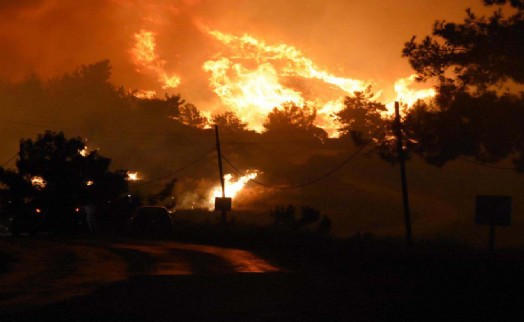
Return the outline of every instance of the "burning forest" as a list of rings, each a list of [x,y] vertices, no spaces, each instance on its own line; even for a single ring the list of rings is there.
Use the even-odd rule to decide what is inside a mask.
[[[7,168],[14,167],[18,141],[46,130],[55,130],[86,139],[90,146],[79,152],[100,151],[112,157],[114,169],[126,169],[130,195],[162,195],[165,203],[180,209],[212,209],[214,197],[221,195],[215,150],[216,142],[213,126],[218,124],[224,159],[225,196],[234,198],[234,208],[265,214],[276,206],[295,204],[314,207],[333,219],[334,234],[345,236],[361,231],[396,234],[403,229],[397,213],[401,207],[398,195],[398,171],[392,165],[396,160],[392,122],[394,101],[400,102],[404,122],[416,132],[423,124],[417,122],[420,110],[439,100],[435,79],[417,82],[417,75],[400,56],[401,47],[414,33],[425,32],[434,19],[420,19],[412,29],[395,23],[374,4],[366,7],[351,3],[312,1],[305,5],[300,2],[256,1],[227,4],[223,1],[92,1],[74,9],[67,1],[27,1],[0,6],[1,38],[7,49],[1,53],[0,93],[2,146],[0,152]],[[474,175],[492,176],[488,169],[471,170],[471,164],[456,162],[442,171],[424,164],[425,155],[415,147],[422,140],[413,137],[407,140],[404,148],[414,150],[410,165],[414,167],[413,204],[415,225],[430,234],[455,222],[467,221],[460,214],[471,210],[465,200],[478,188],[489,190],[491,184],[475,182]],[[414,17],[414,12],[444,12],[452,20],[463,13],[449,11],[451,1],[444,6],[435,5],[399,7],[399,15]],[[473,182],[461,191],[450,192],[450,186]],[[504,174],[496,180],[516,183],[514,176]],[[68,28],[54,20],[63,15],[71,23]],[[45,186],[45,179],[34,176],[32,185]],[[447,173],[452,179],[439,182],[438,171]],[[441,198],[456,194],[458,202],[443,202]],[[485,8],[471,0],[472,7],[484,12]],[[365,24],[376,14],[376,25]],[[351,12],[353,19],[347,19],[341,12]],[[44,38],[40,36],[40,28],[49,34]],[[427,204],[434,205],[428,214]]]

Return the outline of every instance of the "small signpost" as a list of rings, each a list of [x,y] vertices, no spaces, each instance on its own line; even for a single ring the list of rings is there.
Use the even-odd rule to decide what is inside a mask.
[[[495,226],[511,226],[511,221],[512,199],[510,196],[482,195],[478,195],[476,199],[475,220],[476,224],[483,225],[489,225],[489,250],[491,254],[495,246]]]
[[[232,198],[228,197],[215,197],[215,211],[216,211],[224,212],[231,211],[232,207]]]

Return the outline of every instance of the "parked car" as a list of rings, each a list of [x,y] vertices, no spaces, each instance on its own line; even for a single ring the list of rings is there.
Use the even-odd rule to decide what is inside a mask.
[[[44,212],[40,208],[28,207],[18,212],[12,214],[9,218],[9,230],[13,236],[18,236],[22,233],[27,233],[34,236],[37,232],[46,230],[46,217]]]
[[[173,219],[171,214],[165,207],[155,206],[141,206],[136,209],[127,226],[127,231],[130,236],[137,237],[146,237],[150,238],[165,237],[169,236],[173,231]]]

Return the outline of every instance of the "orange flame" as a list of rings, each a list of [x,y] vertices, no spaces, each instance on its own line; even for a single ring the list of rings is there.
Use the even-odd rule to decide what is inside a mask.
[[[180,77],[174,74],[169,75],[165,70],[166,61],[159,58],[156,53],[156,46],[155,33],[150,31],[142,30],[134,35],[135,41],[135,46],[131,49],[131,53],[133,62],[137,67],[137,72],[146,72],[156,76],[158,80],[162,85],[162,89],[175,88],[181,83]],[[142,91],[137,93],[145,92],[150,97],[152,95],[152,91]]]
[[[140,90],[132,94],[134,95],[134,96],[141,99],[152,99],[156,97],[156,91],[152,90]]]
[[[369,84],[360,80],[335,76],[317,67],[312,60],[304,56],[301,51],[292,46],[284,44],[274,45],[269,45],[248,35],[236,36],[215,31],[208,31],[208,33],[227,47],[232,54],[228,56],[222,53],[220,58],[205,62],[203,66],[204,70],[210,73],[210,84],[214,91],[225,105],[233,109],[243,121],[248,123],[249,128],[259,131],[263,129],[262,125],[267,115],[273,108],[278,107],[287,102],[292,102],[300,106],[305,105],[318,107],[317,125],[325,129],[331,136],[335,136],[337,127],[331,115],[342,108],[341,100],[315,98],[309,100],[304,90],[289,84],[289,80],[295,78],[319,81],[338,92],[337,98],[346,95],[350,95],[355,91],[364,90]]]
[[[316,125],[324,129],[330,137],[337,137],[340,125],[332,116],[344,108],[343,97],[351,95],[356,91],[364,91],[372,82],[334,75],[318,66],[295,47],[287,44],[268,44],[249,35],[238,36],[202,27],[202,30],[224,46],[222,52],[216,53],[215,57],[204,62],[201,68],[209,74],[209,84],[224,106],[235,112],[242,121],[247,123],[249,129],[261,132],[268,113],[274,108],[279,108],[285,103],[291,102],[299,106],[311,106],[317,109]],[[156,75],[165,88],[172,88],[180,85],[180,78],[175,75],[169,76],[165,70],[165,61],[159,58],[156,52],[155,32],[142,30],[135,34],[135,45],[131,51],[133,61],[140,72],[146,72]],[[397,80],[393,86],[397,97],[381,98],[382,91],[379,89],[374,98],[385,103],[388,108],[385,117],[393,111],[394,101],[399,101],[410,106],[419,99],[426,99],[435,96],[434,88],[417,90],[410,88],[415,80],[415,74]],[[134,95],[143,98],[151,98],[156,96],[156,91],[141,90]],[[210,116],[210,109],[203,106],[202,115]]]
[[[416,81],[417,74],[413,74],[407,77],[398,79],[394,85],[396,96],[395,100],[387,103],[386,105],[388,109],[387,114],[394,114],[394,101],[398,101],[399,103],[404,104],[410,107],[419,100],[425,100],[433,98],[436,94],[435,88],[428,88],[416,90],[409,87]]]
[[[245,175],[238,178],[234,178],[232,174],[228,174],[224,175],[225,191],[225,196],[228,197],[234,198],[239,192],[243,190],[245,186],[248,181],[256,178],[259,172],[260,171],[254,170],[248,170]],[[209,195],[208,202],[209,200],[209,209],[212,211],[215,197],[222,197],[222,189],[220,184],[212,189]]]

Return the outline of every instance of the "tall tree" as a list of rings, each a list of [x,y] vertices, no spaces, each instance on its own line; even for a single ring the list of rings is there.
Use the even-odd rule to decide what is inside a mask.
[[[243,122],[234,112],[228,111],[221,114],[217,114],[212,116],[212,122],[216,125],[222,130],[225,130],[231,132],[241,132],[247,130],[247,123]]]
[[[109,167],[111,160],[101,156],[95,151],[87,151],[81,138],[67,139],[62,132],[58,133],[47,131],[37,136],[37,140],[23,139],[20,144],[19,159],[16,164],[17,172],[1,170],[0,175],[0,181],[3,185],[5,190],[17,200],[24,200],[20,206],[38,205],[46,214],[50,227],[57,232],[65,232],[74,228],[73,210],[88,201],[100,205],[114,199],[127,190],[126,171],[110,171]]]
[[[313,124],[316,118],[316,109],[305,106],[301,107],[291,102],[283,104],[280,108],[274,108],[268,115],[266,120],[263,125],[267,134],[282,134],[288,136],[304,136],[320,140],[325,140],[327,137],[327,133],[322,129]]]
[[[180,94],[174,94],[170,95],[166,93],[164,98],[162,99],[155,96],[153,97],[140,97],[132,96],[133,99],[143,111],[153,116],[162,117],[167,117],[176,118],[179,116],[181,108],[183,107],[186,102],[184,99],[182,99]]]
[[[435,23],[432,36],[425,37],[420,43],[414,37],[404,45],[403,56],[408,58],[411,65],[417,72],[420,80],[437,79],[437,96],[430,104],[419,103],[406,118],[406,131],[414,143],[413,150],[421,155],[429,162],[439,166],[462,155],[473,157],[482,162],[494,162],[510,156],[520,172],[524,170],[524,130],[519,123],[524,118],[524,94],[517,89],[524,84],[524,11],[523,1],[510,1],[513,8],[512,15],[504,17],[500,8],[489,17],[478,17],[470,10],[466,10],[466,17],[462,23],[439,21]],[[503,5],[509,1],[500,0],[484,0],[485,5]]]
[[[177,118],[179,122],[183,123],[183,124],[202,129],[206,127],[209,123],[207,118],[201,114],[200,110],[194,105],[190,103],[187,103],[180,107],[180,112]]]
[[[365,91],[355,92],[353,96],[347,96],[344,100],[344,108],[334,115],[335,119],[343,125],[339,129],[340,135],[350,135],[358,146],[369,143],[372,139],[380,137],[379,130],[383,128],[385,124],[382,114],[387,110],[385,105],[373,99],[373,94],[369,86]]]

